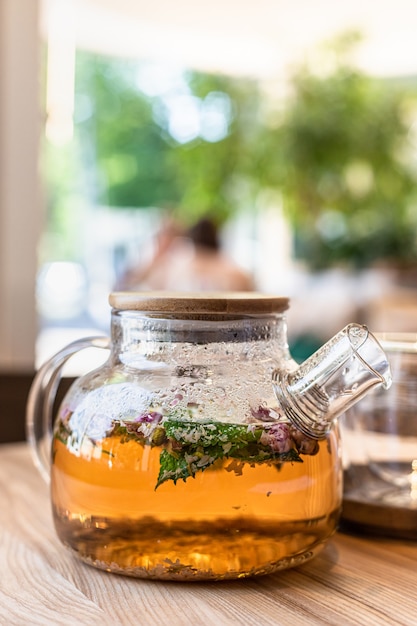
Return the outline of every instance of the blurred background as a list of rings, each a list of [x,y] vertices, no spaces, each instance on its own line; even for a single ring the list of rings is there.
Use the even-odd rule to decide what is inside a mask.
[[[417,7],[413,0],[353,0],[343,5],[326,0],[191,1],[91,0],[0,0],[0,371],[30,372],[59,348],[79,336],[108,332],[110,318],[107,297],[133,271],[144,272],[159,251],[161,233],[168,223],[182,242],[198,220],[208,218],[216,226],[221,253],[249,278],[254,289],[292,298],[288,319],[290,343],[295,357],[302,360],[348,321],[364,321],[375,331],[416,330],[417,292]]]

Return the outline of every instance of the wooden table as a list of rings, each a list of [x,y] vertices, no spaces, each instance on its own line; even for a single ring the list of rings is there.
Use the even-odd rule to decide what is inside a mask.
[[[221,583],[176,583],[139,580],[105,573],[79,562],[63,548],[54,533],[49,505],[48,488],[34,468],[27,444],[2,444],[0,451],[0,624],[9,626],[38,625],[123,625],[216,626],[241,624],[246,626],[281,625],[289,626],[323,624],[340,626],[412,625],[417,624],[417,544],[396,540],[363,538],[338,533],[315,559],[299,568],[265,577]]]

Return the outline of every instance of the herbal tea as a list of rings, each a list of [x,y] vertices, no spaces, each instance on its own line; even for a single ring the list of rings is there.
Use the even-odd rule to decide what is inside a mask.
[[[319,443],[307,438],[285,422],[234,424],[219,422],[196,423],[182,415],[165,415],[152,409],[131,422],[114,421],[101,439],[72,428],[70,416],[59,422],[54,436],[52,475],[52,496],[55,525],[61,540],[87,562],[102,569],[138,577],[177,579],[227,579],[267,573],[298,564],[313,556],[336,527],[341,500],[340,473],[336,431]]]

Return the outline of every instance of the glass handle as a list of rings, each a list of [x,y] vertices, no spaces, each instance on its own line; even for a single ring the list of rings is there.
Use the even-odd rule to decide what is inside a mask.
[[[80,351],[91,347],[105,349],[110,349],[110,338],[102,336],[82,338],[73,342],[62,349],[42,365],[35,376],[29,392],[26,411],[26,429],[27,439],[30,445],[34,461],[45,481],[49,482],[50,466],[50,456],[53,422],[53,407],[59,383],[61,379],[62,369],[71,356]]]

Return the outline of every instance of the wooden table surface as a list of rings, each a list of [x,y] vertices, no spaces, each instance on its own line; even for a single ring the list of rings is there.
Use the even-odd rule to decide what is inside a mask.
[[[48,487],[35,470],[27,444],[2,444],[0,451],[0,624],[9,626],[38,625],[123,625],[216,626],[241,624],[246,626],[281,625],[289,626],[322,624],[342,626],[351,625],[415,625],[417,621],[417,544],[398,540],[372,539],[338,533],[316,558],[301,567],[265,577],[220,583],[187,583],[146,581],[104,573],[79,562],[63,548],[54,533],[49,505]]]

